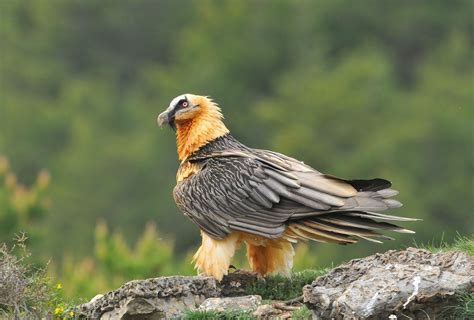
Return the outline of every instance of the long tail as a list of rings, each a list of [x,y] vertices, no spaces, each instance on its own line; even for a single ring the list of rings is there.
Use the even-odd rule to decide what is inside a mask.
[[[342,207],[332,211],[328,211],[322,214],[318,212],[311,213],[302,211],[295,214],[292,218],[284,235],[286,239],[292,242],[312,240],[320,242],[330,242],[342,244],[355,243],[360,239],[378,243],[382,243],[382,240],[392,240],[394,239],[380,233],[382,231],[391,231],[399,233],[414,233],[414,232],[393,223],[394,221],[403,222],[420,220],[417,219],[384,214],[379,212],[387,209],[400,207],[402,204],[398,201],[390,198],[397,195],[398,191],[390,189],[391,183],[382,179],[374,179],[372,180],[354,180],[346,181],[359,191],[355,196],[345,200],[346,204]]]

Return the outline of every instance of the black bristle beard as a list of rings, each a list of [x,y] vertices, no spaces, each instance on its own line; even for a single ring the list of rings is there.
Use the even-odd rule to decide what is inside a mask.
[[[172,130],[176,132],[177,128],[176,126],[176,122],[174,120],[169,122],[169,126],[170,126]]]

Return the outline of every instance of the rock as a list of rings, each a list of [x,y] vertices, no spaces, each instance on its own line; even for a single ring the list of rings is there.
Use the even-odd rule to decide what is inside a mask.
[[[299,310],[302,306],[300,303],[299,306],[294,306],[288,305],[282,302],[274,302],[273,304],[269,304],[261,305],[252,315],[258,319],[263,320],[270,320],[277,319],[281,320],[288,319],[293,319],[303,320],[306,318],[300,317],[295,319],[292,315],[292,312]]]
[[[353,260],[334,269],[325,276],[320,277],[303,289],[304,302],[311,311],[314,319],[405,319],[409,317],[413,319],[442,319],[445,308],[457,304],[457,295],[466,292],[474,293],[474,257],[462,252],[447,252],[435,254],[425,250],[410,248],[403,251],[390,251],[365,258]],[[288,301],[274,301],[267,305],[261,306],[262,300],[260,296],[242,296],[251,290],[258,278],[255,274],[247,272],[234,272],[225,277],[220,283],[210,277],[184,277],[180,276],[131,281],[114,291],[94,297],[90,302],[77,307],[73,310],[79,318],[96,319],[118,319],[131,320],[180,318],[185,310],[191,309],[223,311],[231,309],[244,310],[257,310],[252,314],[259,319],[286,319],[299,312],[298,306],[291,305],[301,300],[295,299]],[[306,316],[306,311],[299,314]]]
[[[220,295],[220,291],[215,280],[210,277],[194,277],[174,276],[172,277],[164,277],[145,280],[139,280],[128,282],[118,289],[100,296],[96,296],[93,300],[85,304],[78,306],[75,311],[79,318],[94,319],[135,319],[139,320],[144,319],[167,319],[181,315],[185,309],[195,309],[206,299],[210,297],[216,297]]]
[[[199,306],[199,310],[206,311],[214,311],[221,312],[229,310],[252,311],[256,310],[260,306],[262,302],[262,298],[257,295],[250,295],[246,296],[236,297],[212,298],[208,298]]]
[[[256,311],[252,314],[259,319],[265,320],[269,319],[273,319],[279,316],[282,312],[282,311],[277,309],[273,306],[269,304],[265,304],[258,307]]]
[[[312,313],[314,319],[387,319],[391,316],[400,319],[412,318],[417,319],[429,318],[434,319],[442,318],[441,314],[447,306],[456,304],[456,294],[474,291],[474,257],[462,252],[447,252],[434,254],[426,250],[412,248],[402,251],[390,251],[360,259],[353,260],[334,269],[327,275],[317,278],[314,282],[303,289],[304,301]]]
[[[250,272],[239,270],[240,271],[232,272],[225,276],[219,284],[222,296],[228,297],[231,296],[240,296],[245,295],[246,290],[250,287],[255,284],[259,277],[257,273]]]

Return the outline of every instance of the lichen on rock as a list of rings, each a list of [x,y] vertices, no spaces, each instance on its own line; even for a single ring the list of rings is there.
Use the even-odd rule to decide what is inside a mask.
[[[196,309],[206,298],[219,296],[220,292],[218,288],[216,280],[210,277],[198,277],[174,276],[172,277],[164,277],[145,280],[137,280],[126,283],[120,288],[95,299],[90,302],[77,307],[76,312],[79,318],[94,319],[166,319],[178,316],[188,309]]]
[[[466,292],[472,292],[474,284],[474,257],[462,252],[453,251],[434,254],[426,250],[413,248],[402,251],[390,251],[360,259],[353,260],[334,269],[326,275],[318,278],[314,282],[303,289],[305,303],[312,310],[313,316],[317,319],[386,319],[391,315],[415,318],[440,318],[447,306],[455,304],[457,295]]]
[[[318,277],[310,284],[300,289],[307,308],[301,308],[301,297],[285,301],[278,301],[270,287],[281,284],[274,281],[292,281],[296,279],[301,287],[315,278],[299,277],[287,279],[280,277],[269,278],[263,280],[250,273],[231,273],[220,282],[210,277],[186,277],[180,276],[131,281],[114,291],[98,296],[89,302],[77,307],[75,311],[78,318],[135,320],[180,318],[195,313],[200,320],[207,315],[226,315],[231,310],[234,315],[240,312],[248,318],[269,319],[277,317],[290,319],[297,314],[307,319],[310,309],[313,319],[402,319],[408,317],[419,319],[429,318],[444,319],[447,307],[457,304],[458,295],[465,293],[474,294],[474,257],[466,253],[458,251],[435,253],[422,249],[410,248],[402,251],[392,251],[350,261],[333,269],[326,274]],[[292,286],[282,286],[289,289],[291,293],[299,292]],[[263,298],[266,304],[261,306]],[[261,287],[266,283],[269,287]]]

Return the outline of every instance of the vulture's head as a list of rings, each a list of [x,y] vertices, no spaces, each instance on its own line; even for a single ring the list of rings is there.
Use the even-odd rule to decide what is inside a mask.
[[[222,121],[222,115],[219,107],[208,97],[191,94],[183,94],[174,98],[167,109],[159,115],[157,120],[159,125],[162,126],[168,123],[174,130],[177,127],[202,120],[209,120]]]
[[[159,115],[157,121],[160,126],[168,124],[176,131],[177,137],[177,143],[179,158],[184,159],[204,145],[211,141],[230,132],[223,123],[223,117],[220,109],[217,104],[207,97],[191,94],[183,94],[173,99],[167,109]]]

